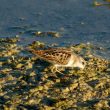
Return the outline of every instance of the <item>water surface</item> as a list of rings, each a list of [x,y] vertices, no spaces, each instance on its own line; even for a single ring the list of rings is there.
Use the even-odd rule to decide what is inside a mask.
[[[22,38],[21,43],[24,44],[24,41],[26,45],[34,40],[39,40],[44,42],[48,44],[49,43],[57,43],[60,45],[66,45],[80,43],[85,42],[83,43],[89,42],[93,43],[93,44],[108,48],[106,52],[102,55],[109,58],[110,50],[110,22],[109,24],[110,16],[110,11],[109,7],[104,6],[100,7],[93,7],[93,1],[87,0],[82,0],[84,1],[78,0],[29,0],[0,0],[0,37],[11,37],[16,35],[20,32],[24,32],[29,30],[44,31],[57,31],[61,33],[62,34],[62,38],[44,37],[36,37],[27,33],[21,34],[20,37]]]

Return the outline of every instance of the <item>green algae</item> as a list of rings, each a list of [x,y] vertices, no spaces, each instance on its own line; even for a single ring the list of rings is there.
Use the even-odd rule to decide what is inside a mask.
[[[47,62],[40,60],[35,56],[31,54],[31,55],[28,54],[27,49],[17,44],[19,38],[2,38],[0,41],[0,96],[0,109],[9,110],[14,110],[18,109],[29,110],[33,109],[38,110],[36,109],[40,110],[71,109],[85,110],[92,109],[108,109],[110,105],[110,98],[109,100],[110,92],[110,61],[101,57],[95,56],[94,54],[94,50],[97,49],[101,50],[100,49],[89,43],[85,44],[71,45],[70,48],[77,53],[83,56],[86,61],[86,66],[84,70],[67,69],[63,69],[62,72],[63,74],[55,72],[53,73],[50,71],[51,67],[46,66],[49,65]],[[36,41],[31,44],[27,46],[27,47],[35,49],[36,48],[44,48],[47,46],[42,42]],[[22,56],[21,53],[27,54],[23,56]]]
[[[98,2],[100,1],[95,0],[93,3],[93,6],[97,7],[101,6],[105,6],[110,7],[110,0],[105,0]]]

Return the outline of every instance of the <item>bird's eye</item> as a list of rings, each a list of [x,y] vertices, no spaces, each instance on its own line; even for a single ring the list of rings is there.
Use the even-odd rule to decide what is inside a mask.
[[[83,66],[85,63],[86,62],[82,62]]]

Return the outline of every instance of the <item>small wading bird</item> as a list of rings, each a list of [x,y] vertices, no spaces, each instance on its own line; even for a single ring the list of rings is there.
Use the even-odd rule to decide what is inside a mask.
[[[85,65],[86,65],[86,61],[80,56],[79,56],[72,51],[71,49],[63,48],[51,48],[43,50],[36,50],[28,48],[28,52],[29,51],[34,54],[38,56],[38,58],[39,58],[51,63],[52,65],[53,63],[53,70],[57,71],[55,72],[61,72],[57,70],[59,69],[57,68],[62,67],[66,67],[75,68],[75,67],[77,68],[84,69]]]

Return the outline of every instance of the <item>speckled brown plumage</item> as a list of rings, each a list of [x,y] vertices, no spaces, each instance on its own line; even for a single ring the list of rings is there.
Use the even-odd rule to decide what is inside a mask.
[[[67,64],[69,59],[71,55],[71,50],[69,49],[63,49],[62,51],[62,48],[56,49],[51,49],[51,48],[47,50],[32,50],[32,54],[33,53],[37,55],[41,58],[47,61],[54,63],[66,65]]]
[[[58,67],[60,66],[67,67],[79,67],[83,68],[85,64],[83,63],[85,62],[83,58],[77,55],[73,52],[72,51],[71,49],[65,48],[48,48],[50,49],[40,50],[35,50],[31,49],[30,51],[34,54],[38,56],[38,57],[51,63]]]

